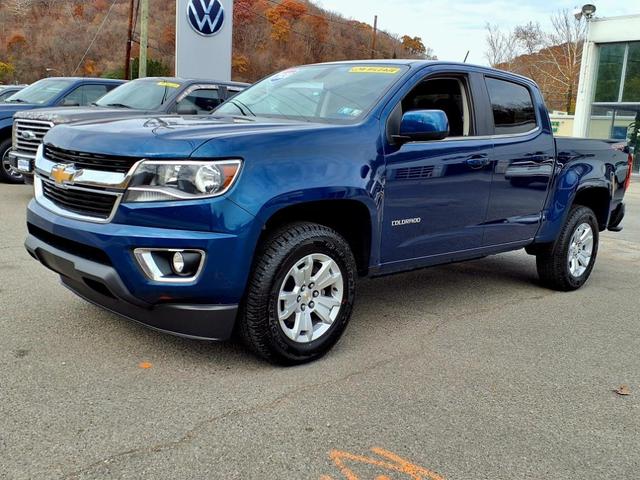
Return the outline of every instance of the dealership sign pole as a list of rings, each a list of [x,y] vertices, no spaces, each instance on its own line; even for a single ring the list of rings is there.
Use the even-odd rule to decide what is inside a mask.
[[[176,40],[175,63],[176,76],[187,78],[201,78],[225,81],[231,79],[232,41],[233,0],[176,0]]]

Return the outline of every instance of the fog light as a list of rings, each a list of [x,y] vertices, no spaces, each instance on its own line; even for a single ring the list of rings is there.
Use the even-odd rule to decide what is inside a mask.
[[[204,251],[200,250],[154,249],[139,248],[134,250],[134,255],[142,270],[149,279],[159,282],[172,283],[182,283],[195,281],[199,275],[204,265],[205,255]]]
[[[184,263],[184,258],[181,252],[175,252],[173,256],[172,263],[173,270],[176,274],[181,275],[182,275],[184,268],[185,264]]]

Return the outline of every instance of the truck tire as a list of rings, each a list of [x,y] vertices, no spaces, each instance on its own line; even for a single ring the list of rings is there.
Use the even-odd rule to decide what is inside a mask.
[[[239,331],[245,343],[258,355],[272,362],[287,365],[305,363],[319,358],[332,348],[342,335],[350,318],[354,301],[357,269],[353,254],[345,239],[335,231],[325,226],[312,223],[293,223],[277,230],[264,241],[258,250],[239,317]]]
[[[24,179],[22,175],[15,171],[10,167],[8,158],[8,154],[11,149],[12,144],[12,140],[10,138],[0,142],[0,157],[1,161],[0,168],[0,181],[7,183],[17,184],[22,183]]]
[[[575,204],[571,209],[558,238],[555,243],[545,248],[541,248],[536,255],[537,270],[542,283],[549,288],[561,291],[571,291],[580,288],[588,279],[594,266],[598,250],[599,238],[599,229],[597,220],[593,211],[587,207]]]

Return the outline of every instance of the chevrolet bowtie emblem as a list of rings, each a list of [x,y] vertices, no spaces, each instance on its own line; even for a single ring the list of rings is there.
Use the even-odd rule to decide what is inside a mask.
[[[76,170],[73,164],[57,164],[52,168],[50,176],[58,185],[63,185],[73,183],[75,177],[83,171],[81,170]]]

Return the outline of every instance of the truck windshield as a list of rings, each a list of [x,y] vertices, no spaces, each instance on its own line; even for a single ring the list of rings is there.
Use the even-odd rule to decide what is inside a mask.
[[[139,79],[122,85],[111,91],[94,103],[102,107],[109,107],[126,108],[144,110],[157,110],[172,99],[180,90],[181,84],[174,81]]]
[[[4,101],[8,103],[46,104],[56,98],[60,93],[64,91],[74,83],[74,80],[54,78],[56,79],[43,79],[36,82],[11,96]]]
[[[358,121],[372,109],[378,99],[407,71],[408,67],[403,65],[365,64],[333,64],[309,66],[288,69],[265,79],[248,89],[240,93],[219,107],[213,114],[275,117],[314,122],[337,123],[352,123]]]

